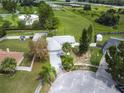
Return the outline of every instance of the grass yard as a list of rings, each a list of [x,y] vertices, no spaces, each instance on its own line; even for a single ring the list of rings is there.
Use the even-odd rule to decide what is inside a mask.
[[[57,33],[59,35],[71,35],[75,36],[75,37],[78,41],[82,32],[83,28],[86,28],[90,25],[88,24],[92,24],[90,21],[83,17],[74,13],[67,9],[62,10],[56,11],[55,12],[56,18],[57,16],[60,21],[60,23]]]
[[[102,55],[102,51],[101,48],[90,48],[91,54],[90,63],[93,65],[99,66],[99,64],[103,54]]]
[[[18,27],[18,24],[19,20],[17,15],[9,15],[11,16],[7,16],[3,19],[11,23],[10,27],[11,26],[14,27]]]
[[[73,8],[67,7],[61,10],[55,11],[55,14],[58,18],[60,20],[60,24],[58,28],[57,35],[71,35],[75,36],[76,40],[78,41],[81,35],[83,28],[87,28],[90,24],[92,24],[94,28],[94,35],[102,32],[116,32],[120,31],[123,32],[124,30],[123,31],[124,23],[124,15],[120,15],[120,20],[119,24],[116,29],[113,29],[113,27],[106,26],[96,23],[95,20],[101,13],[102,12],[106,11],[106,10],[110,9],[110,7],[100,6],[102,7],[93,6],[92,11],[84,11],[82,10],[84,9],[78,8]],[[120,37],[124,36],[122,35],[105,35],[105,37],[103,37],[103,41],[100,43],[104,44],[111,36],[117,37],[115,36]],[[72,10],[76,10],[74,9],[79,10],[84,12],[82,13],[76,12],[78,11],[74,11]],[[91,15],[94,14],[93,16]]]
[[[0,77],[0,84],[1,82],[0,87],[0,93],[34,93],[35,89],[36,88],[38,84],[38,80],[36,80],[37,77],[39,72],[42,65],[42,63],[35,62],[34,66],[33,67],[33,71],[31,72],[17,71],[15,75],[13,77],[1,76]]]
[[[48,92],[50,88],[50,84],[46,83],[45,83],[42,88],[41,91],[41,93],[48,93]]]
[[[11,52],[12,51],[24,52],[27,53],[29,51],[28,44],[29,39],[25,40],[27,41],[14,40],[4,40],[0,42],[0,49],[6,50],[6,48],[9,48]]]

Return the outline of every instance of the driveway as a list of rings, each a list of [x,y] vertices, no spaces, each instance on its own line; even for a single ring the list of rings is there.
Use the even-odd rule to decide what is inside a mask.
[[[103,82],[105,82],[108,87],[112,87],[116,84],[115,83],[112,79],[111,75],[110,74],[106,72],[107,67],[108,69],[107,65],[104,55],[103,56],[100,63],[99,67],[96,73],[96,78]]]
[[[56,55],[58,54],[57,50],[56,52],[49,52],[50,59],[50,63],[52,67],[54,67],[57,73],[57,74],[61,72],[62,72],[61,65],[61,60],[60,56]]]
[[[105,45],[104,46],[102,50],[104,54],[108,48],[112,46],[117,46],[119,44],[119,40],[115,39],[110,39],[110,41],[109,39]]]
[[[114,88],[108,87],[105,83],[96,78],[96,74],[94,72],[88,71],[82,71],[78,70],[78,71],[69,72],[61,75],[57,78],[50,89],[51,90],[47,93],[120,93]]]

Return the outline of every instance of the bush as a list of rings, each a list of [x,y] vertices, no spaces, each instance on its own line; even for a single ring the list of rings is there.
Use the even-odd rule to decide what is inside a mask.
[[[91,10],[91,5],[85,4],[87,5],[84,5],[83,9],[86,10]]]
[[[20,20],[18,23],[18,28],[20,29],[24,28],[22,29],[26,28],[25,21]]]
[[[117,15],[113,9],[111,9],[101,15],[97,20],[96,18],[96,22],[107,26],[114,26],[118,24],[119,22],[120,16],[118,14]]]
[[[16,11],[17,3],[15,1],[9,0],[4,0],[2,3],[4,9],[5,9],[11,13],[17,12]]]
[[[40,29],[40,25],[39,21],[34,21],[32,25],[32,29]]]
[[[71,51],[71,45],[68,43],[64,43],[62,48],[64,52],[66,52],[67,53]]]
[[[48,33],[48,37],[51,37],[56,35],[56,31],[49,31]]]
[[[0,28],[0,38],[6,35],[6,31],[4,29]]]
[[[72,49],[73,53],[76,55],[78,55],[79,51],[79,47],[77,46],[73,48]]]
[[[42,67],[42,68],[39,74],[39,79],[41,79],[45,82],[42,83],[49,83],[51,86],[51,83],[55,80],[56,76],[56,72],[54,68],[52,67],[51,66],[49,63],[45,63]]]
[[[64,55],[63,57],[62,55],[62,65],[65,70],[68,71],[72,70],[74,68],[73,57],[72,57],[68,55]]]
[[[11,58],[5,58],[5,59],[2,63],[0,67],[0,72],[7,74],[13,74],[15,71],[16,66],[16,62],[15,59]]]

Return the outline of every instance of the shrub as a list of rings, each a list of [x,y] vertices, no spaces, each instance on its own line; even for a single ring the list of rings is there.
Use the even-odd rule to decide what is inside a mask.
[[[46,40],[43,36],[42,38],[34,42],[33,41],[29,41],[29,43],[30,55],[33,56],[35,55],[35,60],[47,60],[48,58],[48,53]]]
[[[68,43],[64,43],[62,48],[65,53],[66,51],[66,53],[71,51],[71,45]]]
[[[64,55],[63,57],[62,55],[62,65],[65,70],[68,71],[72,70],[74,66],[73,59],[74,58],[68,55]]]
[[[84,5],[83,9],[86,10],[91,10],[91,5],[85,4],[87,5]]]
[[[24,28],[22,29],[26,28],[25,21],[20,20],[18,23],[18,28],[20,29]]]
[[[0,72],[7,74],[11,74],[15,72],[16,64],[16,63],[15,59],[11,58],[5,58],[0,67]]]
[[[72,49],[73,53],[76,55],[78,55],[79,51],[79,47],[77,46],[73,48]]]
[[[0,38],[6,35],[6,31],[4,29],[0,28]]]
[[[41,70],[39,74],[39,79],[41,79],[45,82],[43,83],[49,83],[51,86],[51,82],[53,82],[54,81],[56,76],[56,72],[54,68],[52,67],[51,66],[49,63],[47,63],[43,65]]]
[[[32,29],[40,29],[40,25],[39,21],[34,21],[32,25]]]
[[[117,15],[113,9],[111,9],[101,15],[97,20],[96,18],[96,22],[107,26],[114,26],[118,24],[119,22],[120,16],[118,14]]]

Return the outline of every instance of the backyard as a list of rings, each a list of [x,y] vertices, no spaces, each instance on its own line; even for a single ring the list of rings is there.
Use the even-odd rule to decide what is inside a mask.
[[[0,83],[1,81],[0,88],[0,92],[3,93],[34,93],[35,90],[39,82],[40,81],[36,80],[39,72],[42,65],[42,63],[40,62],[35,62],[33,68],[34,69],[30,72],[21,71],[17,71],[15,75],[11,77],[5,76],[1,76],[0,74]]]
[[[22,41],[18,39],[16,40],[4,40],[0,42],[0,49],[6,50],[8,48],[11,50],[9,51],[14,51],[23,52],[27,53],[29,51],[28,44],[29,39],[25,40],[26,41]]]

